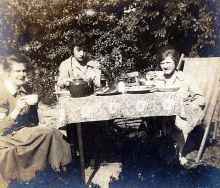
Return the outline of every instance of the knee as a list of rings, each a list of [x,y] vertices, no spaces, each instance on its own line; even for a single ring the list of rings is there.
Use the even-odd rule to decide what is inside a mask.
[[[53,137],[53,136],[55,133],[56,129],[48,127],[38,127],[38,131],[37,129],[38,134],[39,134],[46,137]]]

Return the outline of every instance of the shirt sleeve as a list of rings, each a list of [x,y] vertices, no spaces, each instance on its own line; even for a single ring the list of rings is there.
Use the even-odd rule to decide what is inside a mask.
[[[64,79],[64,78],[68,78],[70,77],[69,74],[69,68],[68,63],[69,62],[66,61],[62,62],[59,68],[59,76],[58,80],[57,85],[62,88],[65,86]]]
[[[4,97],[6,96],[1,93],[0,94],[0,113],[5,113],[6,115],[6,117],[2,119],[0,119],[0,135],[1,135],[7,130],[9,129],[14,125],[18,123],[13,119],[12,119],[10,114],[9,111],[9,105],[6,98]]]
[[[188,82],[189,88],[190,98],[191,102],[192,102],[200,106],[200,107],[204,107],[205,105],[205,98],[204,98],[200,88],[199,87],[195,80],[190,76],[188,76]]]

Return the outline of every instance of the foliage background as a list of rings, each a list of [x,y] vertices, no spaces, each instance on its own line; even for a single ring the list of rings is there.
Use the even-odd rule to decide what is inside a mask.
[[[58,68],[61,62],[70,56],[70,51],[67,45],[71,36],[75,31],[80,30],[92,39],[93,43],[93,48],[91,52],[91,56],[96,57],[105,56],[111,53],[114,47],[120,49],[123,59],[124,64],[134,63],[133,70],[150,70],[155,68],[155,56],[156,52],[160,46],[168,44],[175,46],[177,50],[189,57],[202,56],[202,54],[209,55],[210,50],[215,49],[219,37],[218,35],[220,2],[211,0],[110,0],[106,1],[96,0],[10,0],[0,0],[0,55],[5,56],[15,51],[19,51],[29,56],[34,70],[30,76],[34,92],[38,93],[43,103],[50,104],[56,101],[53,94],[54,88],[54,75],[58,75]]]

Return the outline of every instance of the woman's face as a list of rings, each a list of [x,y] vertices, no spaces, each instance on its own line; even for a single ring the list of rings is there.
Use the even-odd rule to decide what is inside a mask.
[[[11,81],[14,85],[17,89],[18,88],[25,83],[26,78],[27,76],[27,72],[26,65],[22,63],[15,63],[12,65],[12,69],[11,69],[9,77]]]
[[[86,51],[83,49],[79,47],[75,46],[73,50],[74,58],[75,56],[76,60],[80,62],[84,61],[87,56],[87,51]]]
[[[171,56],[166,57],[161,63],[160,61],[160,66],[163,71],[165,75],[170,75],[174,73],[175,69],[175,65],[174,61]]]

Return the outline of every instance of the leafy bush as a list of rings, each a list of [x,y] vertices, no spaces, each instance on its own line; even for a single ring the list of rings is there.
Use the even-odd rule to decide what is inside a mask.
[[[98,61],[100,62],[102,73],[108,82],[114,82],[118,76],[126,73],[131,71],[133,67],[133,62],[129,60],[126,61],[128,62],[124,62],[122,57],[122,53],[119,49],[114,47],[112,50],[112,51],[110,54],[106,54],[103,58],[103,56],[98,57]]]
[[[65,0],[61,1],[45,0],[3,0],[0,4],[0,33],[1,55],[6,55],[15,50],[22,51],[30,57],[33,68],[39,72],[40,76],[35,82],[33,90],[40,94],[42,100],[47,104],[56,101],[52,93],[54,86],[54,75],[58,74],[58,68],[61,62],[70,56],[70,51],[67,45],[71,36],[75,31],[80,30],[93,40],[93,48],[90,54],[97,58],[101,56],[107,57],[115,47],[120,50],[125,70],[131,69],[130,64],[134,64],[133,70],[149,70],[155,68],[155,54],[159,47],[163,45],[170,44],[174,46],[182,53],[190,57],[199,56],[203,48],[209,46],[216,46],[215,42],[217,38],[216,28],[218,28],[217,19],[220,3],[204,0],[142,0],[115,0],[105,1],[97,0],[93,1],[89,0]]]

